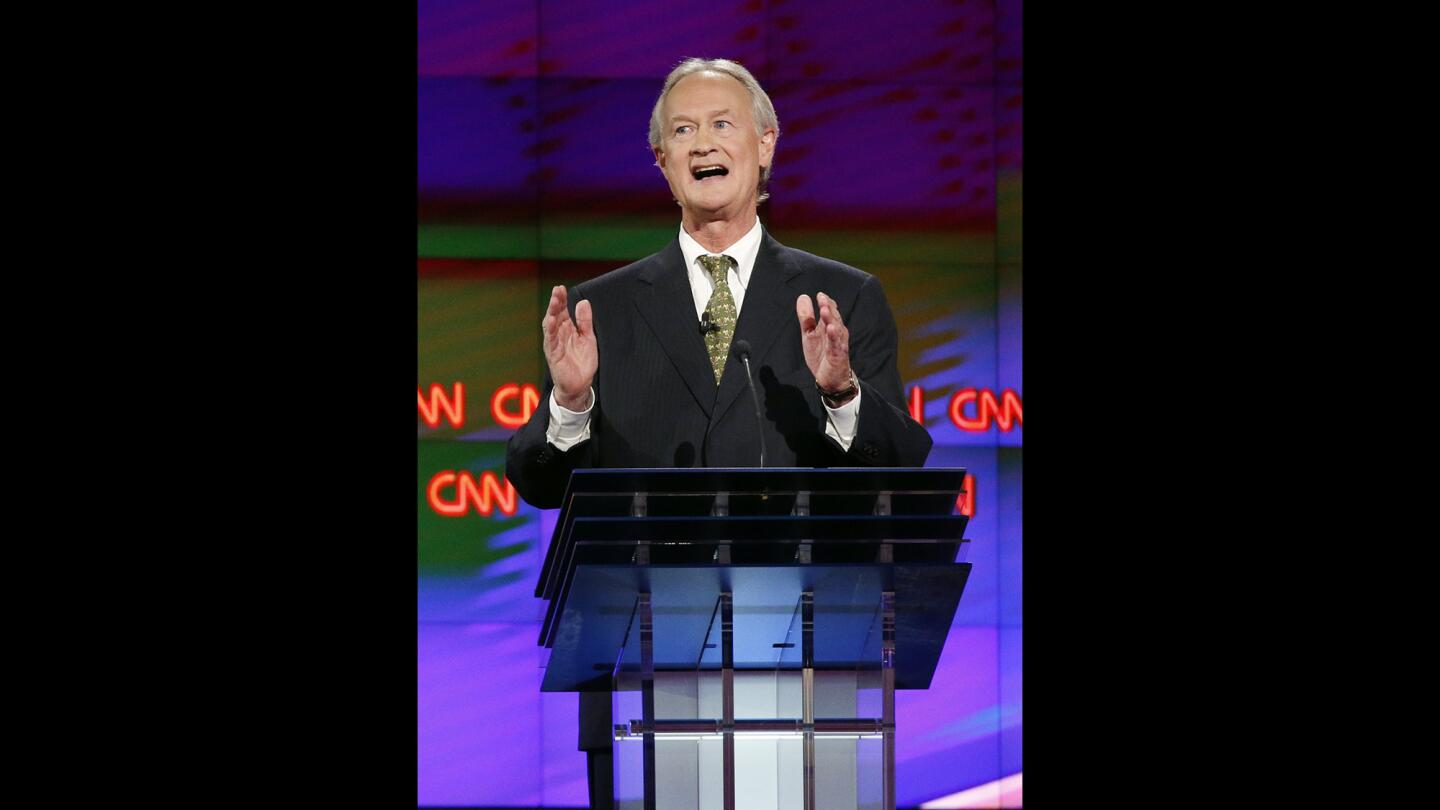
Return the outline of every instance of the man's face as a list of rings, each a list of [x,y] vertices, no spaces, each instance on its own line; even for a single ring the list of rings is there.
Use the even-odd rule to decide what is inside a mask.
[[[738,81],[724,74],[701,72],[684,77],[669,92],[662,107],[661,144],[654,150],[657,162],[669,183],[673,196],[687,213],[704,219],[737,218],[755,205],[760,168],[768,165],[774,153],[775,131],[757,133],[749,95]]]

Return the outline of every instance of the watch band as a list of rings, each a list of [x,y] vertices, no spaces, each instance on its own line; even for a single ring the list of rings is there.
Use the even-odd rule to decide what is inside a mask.
[[[858,390],[858,379],[852,370],[848,387],[836,392],[829,392],[819,386],[818,381],[816,385],[825,404],[832,408],[838,408],[850,400]]]

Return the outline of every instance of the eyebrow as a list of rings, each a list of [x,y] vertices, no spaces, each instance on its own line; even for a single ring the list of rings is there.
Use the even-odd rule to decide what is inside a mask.
[[[671,116],[670,121],[672,122],[680,120],[690,120],[692,116],[677,114]],[[731,111],[727,108],[708,113],[712,117],[723,115],[728,115]]]

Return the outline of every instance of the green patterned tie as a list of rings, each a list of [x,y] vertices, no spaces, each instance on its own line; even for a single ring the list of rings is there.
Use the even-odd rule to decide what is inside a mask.
[[[713,328],[705,333],[705,341],[717,384],[720,382],[729,352],[737,319],[737,310],[728,284],[727,273],[731,266],[738,263],[728,255],[702,256],[697,258],[714,283],[714,288],[706,307]]]

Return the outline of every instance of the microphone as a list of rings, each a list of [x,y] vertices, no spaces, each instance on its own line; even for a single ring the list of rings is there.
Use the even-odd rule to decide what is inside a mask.
[[[706,336],[710,331],[715,331],[719,329],[718,325],[713,323],[710,318],[710,314],[707,309],[703,313],[700,319],[699,330],[702,337]]]
[[[732,348],[732,354],[743,363],[745,369],[747,384],[751,393],[757,420],[757,431],[760,442],[760,467],[765,468],[765,445],[762,414],[758,400],[758,395],[755,388],[750,364],[751,346],[748,341],[742,339],[733,341]]]

